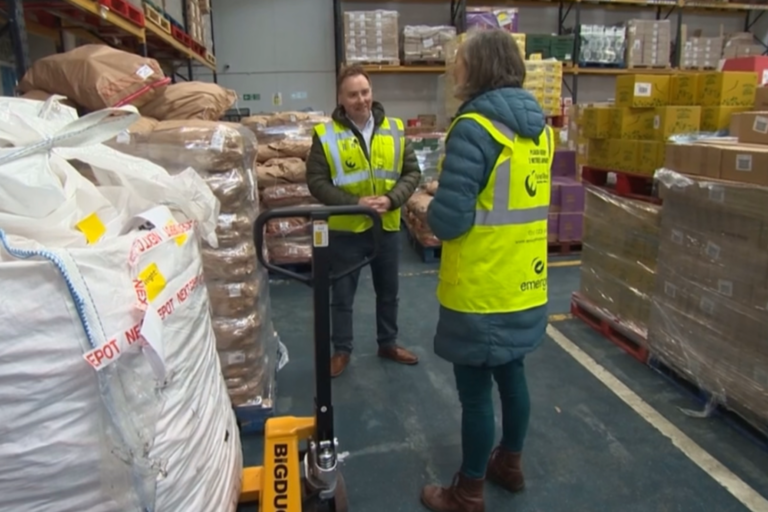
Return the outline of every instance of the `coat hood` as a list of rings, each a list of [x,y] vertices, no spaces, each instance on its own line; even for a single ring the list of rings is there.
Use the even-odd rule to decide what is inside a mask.
[[[546,116],[534,96],[524,89],[508,87],[497,89],[483,93],[465,102],[459,110],[459,114],[472,113],[478,113],[492,120],[502,123],[515,133],[526,138],[536,140],[543,133],[546,123]]]

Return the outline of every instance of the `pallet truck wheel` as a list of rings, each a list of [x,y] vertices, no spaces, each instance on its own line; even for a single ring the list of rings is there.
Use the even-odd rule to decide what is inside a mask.
[[[311,496],[305,499],[305,502],[302,509],[303,512],[349,512],[346,484],[342,474],[339,471],[337,478],[337,483],[334,498],[335,504],[335,508],[332,508],[330,502],[318,499],[318,496]]]

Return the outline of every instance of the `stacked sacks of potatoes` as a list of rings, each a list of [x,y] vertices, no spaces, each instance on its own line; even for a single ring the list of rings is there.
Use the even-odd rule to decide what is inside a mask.
[[[261,208],[266,209],[284,207],[316,205],[316,201],[311,195],[306,184],[306,162],[311,146],[314,125],[329,122],[329,118],[316,113],[294,112],[279,113],[252,116],[242,120],[242,124],[254,132],[259,142],[257,174],[261,200]],[[275,219],[269,222],[266,229],[267,249],[269,260],[277,264],[297,264],[308,263],[311,258],[311,229],[308,219],[303,217],[285,219]]]
[[[260,207],[256,181],[256,140],[252,132],[237,124],[198,120],[158,122],[152,129],[128,131],[109,143],[114,148],[122,152],[146,158],[164,167],[172,174],[193,167],[208,185],[221,204],[217,227],[218,247],[203,245],[202,252],[205,278],[211,301],[213,326],[224,375],[232,402],[236,406],[255,406],[272,407],[278,343],[271,320],[267,272],[258,264],[253,237],[253,226]]]

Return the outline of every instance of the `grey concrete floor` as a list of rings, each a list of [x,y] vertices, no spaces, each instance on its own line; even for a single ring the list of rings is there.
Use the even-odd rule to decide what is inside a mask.
[[[528,489],[522,495],[510,496],[490,486],[486,490],[487,512],[706,512],[741,512],[749,510],[553,341],[549,339],[528,359],[527,368],[533,411],[524,460]],[[400,323],[401,342],[422,357],[419,366],[403,367],[376,358],[374,296],[369,275],[362,279],[355,310],[356,348],[350,368],[333,385],[337,432],[342,450],[351,452],[343,468],[352,512],[407,512],[424,510],[417,499],[423,484],[449,481],[460,464],[460,409],[455,390],[451,366],[431,353],[438,308],[435,296],[437,266],[420,263],[411,247],[403,246]],[[560,331],[756,491],[768,497],[768,454],[717,418],[695,419],[683,414],[677,407],[695,407],[690,399],[645,366],[638,363],[576,319],[562,319],[555,324]],[[272,285],[272,304],[276,326],[290,353],[290,362],[278,375],[277,414],[311,415],[313,398],[312,309],[310,290],[301,284],[279,282]],[[578,266],[550,269],[550,314],[567,314],[570,294],[579,286]],[[261,465],[261,440],[256,435],[243,438],[246,465]]]

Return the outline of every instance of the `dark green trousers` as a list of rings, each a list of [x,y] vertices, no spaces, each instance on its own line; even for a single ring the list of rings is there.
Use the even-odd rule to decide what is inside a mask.
[[[501,446],[512,452],[521,452],[527,432],[530,414],[530,401],[522,358],[503,365],[495,367],[477,367],[454,364],[454,372],[460,401],[462,408],[462,464],[461,471],[465,476],[475,479],[484,478],[490,454],[495,444],[495,423],[492,393],[494,379],[498,386],[502,409],[502,431]]]

